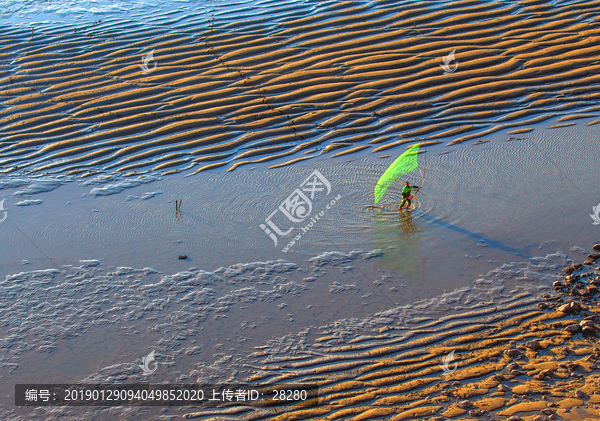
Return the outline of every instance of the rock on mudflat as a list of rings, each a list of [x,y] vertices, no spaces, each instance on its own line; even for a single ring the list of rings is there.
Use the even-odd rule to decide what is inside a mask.
[[[507,367],[506,367],[509,372],[511,371],[519,368],[519,365],[515,362],[508,364]]]
[[[542,409],[541,412],[544,415],[550,415],[554,414],[554,411],[553,410],[549,408],[544,408],[546,409]]]
[[[508,357],[513,358],[519,355],[520,355],[520,351],[516,349],[511,349],[506,351],[505,352],[505,353]]]
[[[575,302],[571,302],[563,305],[558,308],[559,311],[568,314],[576,313],[580,311],[581,307],[579,303]]]
[[[528,342],[527,342],[525,346],[528,348],[534,350],[532,351],[537,351],[541,349],[542,347],[538,340],[533,340]]]
[[[568,275],[572,273],[574,269],[572,266],[568,266],[570,267],[566,267],[562,269],[562,272],[566,275]]]
[[[565,281],[568,283],[576,282],[580,279],[580,275],[576,273],[575,274],[571,274],[565,277]]]
[[[467,410],[465,409],[467,409],[472,407],[473,405],[470,401],[466,400],[464,400],[456,404],[459,408]]]
[[[475,417],[479,417],[485,414],[486,411],[481,409],[476,409],[469,411],[469,415]]]
[[[568,325],[565,329],[565,331],[572,333],[576,333],[579,332],[580,326],[576,324],[570,324],[572,325]]]

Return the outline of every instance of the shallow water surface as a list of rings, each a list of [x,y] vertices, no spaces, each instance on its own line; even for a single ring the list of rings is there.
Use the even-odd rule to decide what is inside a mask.
[[[52,191],[38,193],[43,182],[23,177],[20,186],[4,190],[9,218],[0,226],[11,244],[0,257],[6,274],[24,268],[47,268],[49,263],[60,265],[95,258],[115,266],[151,267],[165,273],[173,273],[194,266],[207,270],[240,262],[282,259],[300,263],[320,252],[380,249],[384,251],[383,265],[416,281],[426,282],[433,288],[452,288],[470,282],[472,277],[490,270],[497,263],[532,257],[549,250],[568,250],[570,246],[588,244],[596,239],[591,213],[600,196],[595,180],[599,155],[597,128],[580,125],[559,129],[550,129],[542,125],[517,140],[509,141],[503,132],[491,137],[481,146],[427,147],[426,179],[419,195],[418,210],[397,212],[398,190],[391,189],[384,198],[385,210],[372,209],[372,187],[395,155],[381,159],[366,155],[351,158],[302,162],[288,168],[269,170],[262,166],[226,174],[198,174],[191,177],[148,175],[133,179],[93,179],[83,182],[48,181]],[[284,215],[280,207],[316,169],[331,186],[315,193],[310,216],[295,222]],[[275,212],[271,220],[283,231],[293,229],[287,236],[275,235],[278,245],[260,226],[269,227],[267,219]],[[41,205],[15,206],[25,200],[42,200]],[[422,183],[418,171],[407,178],[412,184]],[[318,214],[324,215],[307,230],[308,223]],[[181,200],[181,212],[176,214],[175,200]],[[29,260],[31,266],[22,266],[21,260]],[[187,255],[187,260],[177,260],[178,255]]]

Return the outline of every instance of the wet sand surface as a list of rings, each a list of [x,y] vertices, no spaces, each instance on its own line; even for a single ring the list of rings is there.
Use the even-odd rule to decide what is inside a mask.
[[[598,43],[600,11],[596,2],[500,2],[462,1],[443,8],[439,3],[402,3],[382,1],[310,2],[212,3],[158,14],[146,9],[126,20],[115,17],[79,24],[42,22],[35,25],[3,25],[0,126],[0,169],[8,174],[23,169],[33,172],[64,172],[86,176],[115,171],[136,173],[151,170],[169,173],[190,169],[200,171],[222,167],[229,169],[277,159],[308,159],[331,151],[386,150],[407,142],[426,141],[453,144],[474,140],[506,128],[526,126],[555,117],[598,116]],[[149,60],[146,75],[140,69],[142,55],[152,52],[154,60]],[[440,64],[452,52],[456,60]]]
[[[349,341],[340,341],[335,334],[320,338],[321,355],[308,357],[295,355],[273,359],[264,357],[262,367],[251,379],[271,382],[293,380],[320,384],[320,395],[313,408],[277,409],[248,412],[228,419],[386,419],[395,420],[418,419],[508,419],[512,421],[562,419],[570,420],[599,419],[600,396],[598,392],[600,377],[596,363],[600,357],[596,335],[599,321],[597,298],[600,266],[594,265],[600,257],[600,244],[596,244],[584,264],[572,262],[563,268],[564,275],[553,284],[557,294],[543,294],[543,300],[527,298],[513,290],[513,298],[499,307],[487,303],[485,310],[479,309],[435,321],[423,320],[411,326],[386,326],[380,329],[380,335],[356,337]],[[530,274],[556,265],[565,256],[549,255],[542,259],[535,259],[537,270],[527,269]],[[391,325],[394,319],[404,320],[402,312],[392,310],[384,313]],[[341,322],[334,325],[329,333],[339,332],[354,324]],[[211,411],[199,411],[185,418],[194,418],[212,415]],[[487,277],[477,283],[494,282]],[[221,414],[235,413],[231,407]]]
[[[14,382],[80,381],[84,383],[157,382],[179,383],[186,382],[318,383],[321,389],[318,405],[312,409],[278,408],[269,411],[257,410],[231,419],[284,419],[390,419],[411,419],[438,413],[453,419],[470,411],[502,409],[494,419],[520,412],[538,412],[557,400],[557,410],[581,407],[574,414],[592,414],[596,378],[595,371],[595,337],[579,337],[584,318],[597,327],[595,300],[583,299],[575,311],[561,305],[573,299],[566,294],[557,297],[551,286],[556,281],[574,285],[581,279],[588,285],[600,282],[593,265],[574,272],[592,270],[596,275],[565,278],[559,270],[575,263],[561,252],[519,263],[506,264],[480,277],[473,284],[432,298],[392,307],[381,296],[395,281],[393,274],[371,270],[380,253],[324,253],[302,266],[280,261],[237,265],[208,272],[193,269],[160,278],[150,269],[119,268],[109,272],[98,261],[83,261],[78,267],[15,274],[2,282],[3,296],[20,297],[5,304],[2,322],[7,333],[2,342],[3,386],[1,392],[8,402]],[[148,419],[159,411],[152,408],[122,409],[57,408],[46,420],[74,415],[78,419]],[[157,351],[158,370],[149,379],[141,373],[139,357],[147,354],[151,348]],[[199,408],[163,408],[164,416],[204,417]],[[11,409],[7,401],[2,416],[13,420],[29,411]],[[368,314],[365,304],[374,298],[386,310]],[[448,373],[444,375],[443,358],[453,352]],[[545,301],[553,296],[560,298],[553,310]],[[234,413],[234,405],[217,412]],[[475,401],[464,400],[485,395]],[[213,408],[205,416],[216,414]],[[242,406],[242,413],[252,409]],[[377,274],[376,283],[369,282]]]
[[[20,420],[315,419],[495,419],[500,420],[599,419],[596,329],[600,323],[596,301],[598,227],[589,216],[600,197],[598,178],[599,147],[598,62],[599,3],[566,1],[414,3],[380,1],[318,2],[163,3],[6,2],[0,2],[0,195],[6,214],[0,231],[0,419]],[[223,408],[27,408],[14,406],[14,383],[282,383],[317,382],[322,392],[312,408],[283,407],[267,410],[234,405]],[[419,158],[425,177],[414,171],[406,180],[423,186],[411,211],[398,212],[399,190],[390,188],[380,208],[372,208],[375,181],[397,156],[418,141],[427,149]],[[158,370],[147,377],[139,364],[153,350]],[[284,205],[301,193],[309,196],[309,209]],[[142,56],[149,54],[149,72],[141,73]]]

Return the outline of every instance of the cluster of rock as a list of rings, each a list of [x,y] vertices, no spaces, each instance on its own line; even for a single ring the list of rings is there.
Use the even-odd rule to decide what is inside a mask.
[[[592,395],[600,384],[600,379],[594,374],[600,365],[600,347],[596,345],[600,332],[600,252],[600,244],[596,244],[584,263],[574,263],[562,270],[564,277],[553,284],[556,294],[542,296],[546,300],[537,304],[538,308],[550,310],[551,314],[541,317],[540,321],[522,326],[523,332],[533,333],[543,330],[562,330],[567,334],[559,341],[547,335],[525,341],[511,340],[508,348],[502,352],[502,360],[509,361],[504,367],[504,372],[494,374],[489,380],[497,383],[491,396],[504,396],[512,393],[512,398],[507,398],[502,408],[495,415],[505,416],[508,421],[551,421],[561,419],[565,414],[580,408],[585,408],[598,401]],[[480,401],[462,400],[453,404],[473,418],[493,415],[492,411],[488,412]],[[443,413],[429,419],[433,421],[443,421],[457,414]],[[445,390],[441,393],[444,398],[454,396],[450,390]],[[529,415],[516,415],[512,411],[525,413]],[[459,381],[450,384],[459,388]],[[545,361],[545,355],[555,356]],[[577,358],[573,361],[569,356]]]
[[[600,258],[600,243],[593,246],[594,253],[589,254],[586,261],[582,263],[574,263],[561,271],[565,274],[565,279],[554,282],[553,287],[562,296],[556,299],[557,306],[557,310],[566,314],[580,314],[585,309],[587,304],[593,304],[596,300],[600,289],[600,266],[594,270],[593,266]],[[571,324],[564,329],[568,332],[574,334],[581,332],[585,335],[597,335],[600,323],[600,319],[596,313],[585,317],[577,324]],[[567,302],[560,304],[564,298]]]
[[[593,268],[594,264],[600,260],[600,243],[593,246],[593,252],[587,256],[587,260],[582,263],[574,263],[563,269],[564,279],[554,282],[553,286],[560,297],[554,297],[556,304],[552,305],[541,305],[545,308],[555,307],[558,311],[567,315],[578,315],[583,317],[581,321],[566,326],[564,330],[573,335],[581,333],[585,336],[593,336],[598,334],[600,323],[600,317],[596,314],[586,315],[587,305],[595,304],[600,286],[600,266]],[[556,419],[553,409],[558,405],[551,403],[548,408],[542,409],[542,415],[534,417],[532,421],[543,421]],[[562,363],[558,365],[569,371],[571,377],[583,377],[575,373],[578,364],[574,363]],[[552,376],[553,370],[548,369],[540,372],[532,378],[535,380],[544,380]],[[595,361],[600,360],[600,348],[595,347],[593,354],[588,357]],[[586,395],[579,389],[574,392],[574,398],[581,399]],[[507,421],[524,421],[520,416],[513,415]],[[526,346],[536,351],[536,344],[528,342]],[[546,299],[550,300],[554,298],[547,295]],[[518,365],[513,362],[515,371]],[[498,388],[507,388],[503,384]],[[512,358],[516,355],[508,355]],[[514,368],[509,365],[508,369]]]

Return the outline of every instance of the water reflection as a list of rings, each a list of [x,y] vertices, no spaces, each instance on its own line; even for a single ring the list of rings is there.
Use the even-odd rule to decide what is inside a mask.
[[[375,209],[373,213],[372,235],[374,247],[384,250],[384,255],[382,259],[382,264],[386,267],[393,269],[399,273],[414,279],[418,279],[421,277],[419,271],[419,247],[422,237],[421,233],[424,227],[422,222],[413,215],[413,211],[398,210],[392,211],[387,208]]]

